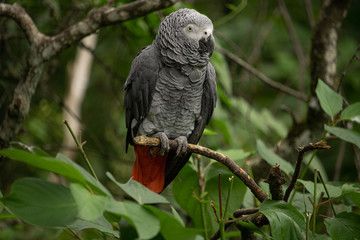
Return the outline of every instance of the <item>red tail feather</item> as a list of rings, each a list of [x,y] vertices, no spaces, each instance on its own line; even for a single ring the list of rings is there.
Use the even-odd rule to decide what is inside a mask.
[[[163,156],[158,156],[157,153],[158,151],[151,156],[149,152],[149,148],[146,146],[141,146],[134,144],[134,148],[136,156],[136,160],[133,167],[132,176],[133,180],[135,180],[141,183],[149,189],[157,193],[159,193],[163,190],[164,186],[165,174],[165,169],[166,161],[168,154],[166,154]]]

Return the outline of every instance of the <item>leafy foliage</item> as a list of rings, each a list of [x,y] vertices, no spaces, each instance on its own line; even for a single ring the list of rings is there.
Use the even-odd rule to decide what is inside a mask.
[[[261,205],[259,210],[267,217],[270,223],[271,228],[273,235],[272,235],[274,239],[305,239],[306,229],[306,223],[305,218],[296,208],[291,205],[284,202],[279,201],[265,200]]]

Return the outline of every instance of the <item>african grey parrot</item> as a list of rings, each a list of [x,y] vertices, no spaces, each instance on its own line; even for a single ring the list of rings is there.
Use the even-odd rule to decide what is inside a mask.
[[[185,152],[189,143],[196,144],[199,140],[212,115],[217,100],[215,69],[209,61],[213,53],[215,44],[213,34],[213,25],[209,18],[191,9],[180,9],[166,17],[161,23],[156,37],[152,44],[142,49],[133,60],[130,72],[123,88],[125,92],[124,107],[126,111],[126,125],[127,129],[126,152],[130,143],[134,146],[136,158],[132,173],[132,178],[141,183],[154,192],[160,193],[175,177],[188,160],[191,154]],[[133,137],[143,134],[153,137],[158,137],[161,141],[161,147],[156,150],[137,145],[133,142]],[[175,151],[169,149],[169,139],[177,140],[179,148]]]

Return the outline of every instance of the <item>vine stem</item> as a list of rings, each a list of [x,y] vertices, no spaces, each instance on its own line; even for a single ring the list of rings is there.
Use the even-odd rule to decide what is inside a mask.
[[[317,169],[314,170],[318,173],[318,175],[320,180],[323,185],[324,188],[326,193],[329,200],[330,205],[331,205],[334,216],[336,216],[336,212],[333,204],[328,190],[325,183],[319,170]],[[319,204],[320,206],[320,203]]]
[[[68,129],[74,140],[77,146],[77,147],[81,153],[82,156],[85,161],[86,164],[94,178],[98,181],[99,181],[98,178],[87,157],[86,154],[83,149],[83,146],[85,142],[84,143],[80,143],[76,137],[68,122],[65,120],[64,119],[64,123]]]
[[[205,183],[202,173],[201,168],[201,166],[200,155],[196,155],[197,165],[198,178],[199,196],[199,200],[201,216],[202,223],[204,231],[204,236],[205,240],[207,240],[209,239],[208,232],[207,224],[205,214],[205,205],[203,199],[204,201]]]
[[[315,171],[314,174],[314,197],[313,204],[314,202],[313,209],[312,219],[313,221],[313,227],[312,231],[314,237],[315,236],[316,220],[316,215],[317,209],[316,205],[317,193],[317,173],[319,172]]]

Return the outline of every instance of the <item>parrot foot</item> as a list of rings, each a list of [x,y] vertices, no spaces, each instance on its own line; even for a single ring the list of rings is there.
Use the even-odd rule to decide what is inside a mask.
[[[159,138],[161,143],[159,155],[162,156],[164,156],[165,153],[169,152],[170,149],[169,140],[167,136],[164,132],[159,132],[155,134],[151,137],[154,137]]]
[[[175,139],[175,140],[178,144],[178,146],[176,152],[176,156],[180,155],[184,155],[186,153],[188,146],[188,142],[186,137],[184,136],[180,136]]]

